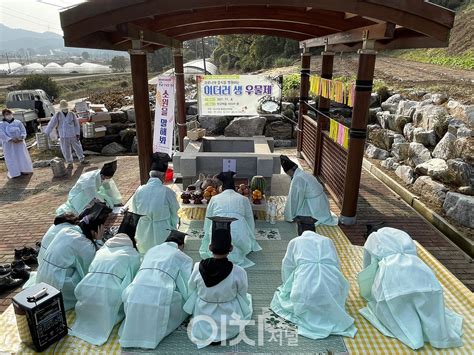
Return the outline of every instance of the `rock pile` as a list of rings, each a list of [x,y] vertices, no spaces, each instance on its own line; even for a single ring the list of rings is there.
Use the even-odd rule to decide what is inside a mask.
[[[467,227],[474,228],[474,179],[473,175],[474,153],[474,105],[465,105],[450,99],[445,94],[426,94],[421,101],[407,100],[397,93],[389,98],[378,107],[372,107],[368,118],[374,124],[368,125],[368,140],[365,153],[367,157],[382,160],[381,167],[392,171],[406,184],[412,186],[414,191],[431,203],[444,209],[447,215]]]

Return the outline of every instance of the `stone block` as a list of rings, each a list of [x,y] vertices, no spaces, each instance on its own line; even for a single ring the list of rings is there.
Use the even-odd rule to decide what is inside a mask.
[[[428,176],[422,176],[417,179],[413,185],[413,189],[421,196],[428,201],[436,205],[441,207],[446,197],[446,194],[449,190],[444,185],[433,180]]]
[[[443,208],[446,214],[451,218],[465,226],[470,228],[474,228],[474,196],[469,196],[454,192],[448,192],[444,201]]]
[[[396,168],[395,173],[406,185],[408,185],[412,184],[415,180],[414,171],[411,167],[405,165],[401,165]]]

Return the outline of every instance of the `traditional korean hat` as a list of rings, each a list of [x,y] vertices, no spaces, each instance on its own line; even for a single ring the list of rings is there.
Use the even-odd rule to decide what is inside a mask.
[[[108,177],[113,177],[117,169],[117,160],[115,160],[104,164],[100,172],[100,174],[105,176]]]
[[[221,217],[218,216],[214,217],[208,217],[212,222],[212,229],[211,242],[210,246],[213,253],[221,255],[226,254],[230,251],[232,245],[231,230],[230,232],[232,222],[237,220],[236,218],[226,217]]]
[[[288,158],[288,156],[284,155],[280,155],[280,157],[281,165],[284,171],[287,172],[293,168],[296,167],[298,165]]]
[[[310,216],[296,216],[294,220],[297,222],[298,226],[298,233],[299,237],[304,231],[315,231],[315,224],[318,220]]]
[[[86,207],[79,217],[79,220],[84,222],[88,224],[93,221],[97,220],[104,223],[108,216],[112,211],[105,203],[97,199],[93,199]]]
[[[168,168],[168,163],[172,161],[172,160],[169,155],[165,153],[157,152],[158,153],[153,153],[152,160],[151,169],[149,170],[153,171],[166,172]]]
[[[137,226],[138,226],[139,219],[143,216],[129,211],[125,211],[123,219],[122,221],[117,232],[117,234],[119,233],[123,233],[127,235],[131,240],[133,244],[133,245],[136,249],[136,242],[135,238]]]
[[[234,189],[235,191],[235,183],[234,178],[233,178],[236,173],[231,171],[226,171],[228,172],[223,172],[219,173],[216,177],[223,183],[223,189]]]
[[[190,234],[188,234],[177,230],[173,230],[167,229],[171,232],[170,233],[165,242],[174,242],[179,245],[184,245],[185,241],[185,237]]]

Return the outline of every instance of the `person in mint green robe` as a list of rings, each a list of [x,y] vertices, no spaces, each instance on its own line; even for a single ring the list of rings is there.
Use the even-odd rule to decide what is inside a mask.
[[[246,257],[249,253],[262,250],[255,237],[255,223],[252,208],[249,199],[235,191],[235,183],[233,178],[234,172],[222,172],[217,177],[223,184],[221,193],[211,198],[206,211],[206,216],[204,224],[204,230],[205,234],[202,240],[199,252],[202,258],[205,259],[212,256],[209,247],[212,231],[212,223],[210,218],[217,216],[234,218],[238,219],[231,225],[231,230],[233,249],[229,256],[229,260],[233,263],[242,267],[247,268],[255,264]]]
[[[74,290],[87,273],[90,265],[98,249],[97,241],[102,240],[104,225],[107,217],[111,210],[104,203],[98,202],[86,208],[80,217],[81,219],[78,225],[65,228],[61,230],[48,247],[44,256],[43,261],[39,266],[36,277],[36,283],[44,282],[54,287],[62,292],[65,310],[74,308],[76,301]]]
[[[164,242],[168,236],[169,230],[173,230],[177,228],[179,220],[177,213],[179,209],[179,204],[177,200],[176,193],[170,188],[163,184],[164,179],[164,175],[168,167],[168,162],[171,160],[168,154],[160,153],[154,153],[150,174],[150,178],[146,184],[139,187],[131,199],[129,210],[132,212],[142,216],[138,223],[136,235],[136,239],[138,251],[143,255],[153,247]]]
[[[56,215],[60,215],[66,213],[72,213],[78,215],[82,213],[85,208],[92,200],[96,199],[104,202],[111,208],[121,203],[121,195],[117,187],[112,178],[114,175],[117,168],[117,161],[114,161],[106,164],[101,169],[90,171],[81,175],[69,193],[67,201],[56,210]]]
[[[140,265],[140,255],[133,246],[132,238],[123,233],[119,233],[105,242],[104,246],[97,252],[90,266],[87,274],[76,287],[74,292],[77,300],[75,307],[76,319],[69,334],[75,336],[95,345],[101,345],[106,342],[115,325],[121,321],[124,317],[122,298],[122,292],[133,280]]]
[[[40,247],[37,258],[38,266],[42,263],[46,252],[48,248],[51,243],[59,233],[61,231],[66,228],[72,227],[78,223],[78,217],[73,214],[63,214],[65,215],[56,216],[53,223],[43,237],[41,241]],[[25,289],[36,284],[36,271],[32,271],[28,280],[23,286],[22,288]]]
[[[354,325],[354,319],[344,310],[349,291],[349,284],[341,272],[339,260],[332,240],[314,232],[314,219],[310,218],[312,222],[309,228],[304,228],[303,234],[289,242],[285,256],[282,262],[282,284],[275,293],[270,307],[276,314],[297,325],[298,334],[313,339],[322,339],[332,335],[340,335],[350,337],[354,337],[357,331]],[[308,227],[308,224],[302,226]]]
[[[125,313],[125,318],[119,330],[119,341],[122,347],[129,348],[155,349],[161,341],[178,327],[189,315],[183,310],[183,306],[189,296],[188,287],[188,282],[192,269],[192,259],[183,252],[185,240],[185,233],[172,230],[165,242],[150,249],[145,255],[139,270],[133,282],[123,291],[122,296]]]
[[[203,260],[195,265],[189,281],[189,288],[190,296],[183,309],[194,316],[189,325],[192,330],[189,334],[191,341],[197,345],[198,349],[203,348],[211,344],[217,345],[235,337],[250,320],[253,312],[251,295],[247,293],[248,289],[247,273],[242,267],[235,265],[227,258],[232,249],[232,239],[230,229],[230,222],[234,219],[228,219],[226,223],[221,217],[218,221],[214,220],[213,223],[226,224],[225,228],[217,226],[213,231],[209,248],[213,252],[213,257]]]
[[[310,216],[317,220],[316,225],[320,224],[333,226],[338,224],[338,218],[330,209],[328,200],[323,187],[314,176],[303,171],[292,161],[287,156],[281,155],[280,157],[283,170],[291,177],[290,187],[284,211],[284,217],[286,221],[291,222],[298,216]]]
[[[462,347],[462,326],[463,318],[459,315],[445,307],[443,289],[432,270],[417,256],[416,246],[410,236],[403,231],[394,228],[386,227],[370,234],[364,246],[364,269],[358,275],[358,281],[361,295],[367,300],[367,306],[359,311],[365,318],[385,336],[394,337],[409,347],[414,350],[422,348],[425,342],[436,348]]]

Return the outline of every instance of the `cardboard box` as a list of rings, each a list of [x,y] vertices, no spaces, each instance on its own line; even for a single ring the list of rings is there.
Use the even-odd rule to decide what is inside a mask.
[[[94,138],[98,138],[103,137],[106,135],[106,127],[104,126],[99,126],[94,128],[95,133]]]
[[[111,117],[109,113],[104,112],[100,112],[98,113],[94,113],[91,117],[91,122],[93,122],[99,125],[104,125],[111,124]]]

